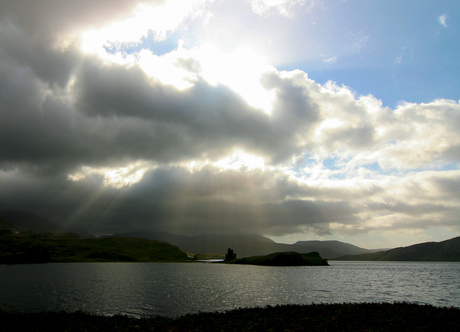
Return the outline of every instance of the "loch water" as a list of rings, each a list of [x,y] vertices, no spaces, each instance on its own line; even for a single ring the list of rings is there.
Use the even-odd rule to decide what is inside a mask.
[[[160,315],[173,317],[191,313],[211,311],[222,311],[245,307],[262,307],[267,305],[357,302],[407,302],[445,307],[460,307],[460,262],[353,262],[331,261],[328,267],[272,267],[207,263],[59,263],[20,265],[0,265],[0,308],[9,311],[31,312],[48,311],[73,311],[80,310],[103,315],[123,314],[138,317]]]

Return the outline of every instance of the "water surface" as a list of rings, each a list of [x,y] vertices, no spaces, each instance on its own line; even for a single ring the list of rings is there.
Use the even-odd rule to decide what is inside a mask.
[[[23,265],[0,265],[0,309],[32,312],[45,310],[64,311],[84,310],[93,313],[109,315],[119,313],[136,316],[149,316],[154,315],[177,316],[189,313],[282,304],[338,303],[347,302],[385,302],[402,301],[440,306],[460,306],[460,263],[406,262],[347,262],[331,261],[329,267],[272,267],[199,263],[62,263]]]

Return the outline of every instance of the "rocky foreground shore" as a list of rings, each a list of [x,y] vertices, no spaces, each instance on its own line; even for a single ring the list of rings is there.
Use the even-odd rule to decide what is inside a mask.
[[[421,305],[405,303],[361,303],[357,304],[346,303],[338,304],[286,305],[273,307],[240,309],[222,312],[191,314],[175,318],[157,316],[152,318],[136,318],[119,315],[109,317],[80,312],[67,313],[63,312],[19,313],[13,313],[0,310],[0,323],[2,332],[19,331],[124,331],[177,331],[330,331],[460,331],[460,308],[442,308],[429,305]]]

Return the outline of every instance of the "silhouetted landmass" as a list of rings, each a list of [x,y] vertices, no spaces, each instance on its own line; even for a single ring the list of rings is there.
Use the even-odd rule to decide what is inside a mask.
[[[460,261],[460,236],[452,239],[439,242],[429,242],[417,244],[405,247],[397,248],[390,250],[367,254],[347,256],[337,258],[337,260],[373,261]]]
[[[232,247],[239,257],[243,257],[265,255],[275,252],[288,252],[292,251],[299,252],[319,252],[321,256],[327,259],[331,259],[346,255],[351,255],[374,252],[376,250],[369,250],[338,241],[300,241],[294,244],[287,244],[277,243],[267,237],[251,234],[221,234],[190,236],[174,234],[166,232],[154,231],[140,231],[136,232],[118,233],[111,235],[104,235],[99,238],[113,237],[121,237],[144,238],[169,243],[180,248],[182,251],[195,254],[200,254],[207,253],[215,255],[221,255],[225,253],[228,247]],[[81,229],[75,228],[65,228],[54,224],[45,219],[32,214],[19,211],[0,211],[0,218],[13,225],[15,229],[0,226],[0,234],[16,231],[23,233],[64,232],[69,232],[76,233],[89,238],[96,238],[92,235]]]
[[[32,234],[6,234],[0,236],[0,264],[38,263],[55,262],[185,262],[187,259],[187,254],[183,252],[178,248],[167,243],[145,239],[126,238],[116,237],[101,239],[89,239],[73,233],[36,233]]]
[[[329,265],[326,260],[321,257],[318,252],[313,252],[305,254],[301,254],[296,252],[277,252],[279,253],[274,253],[264,256],[257,256],[247,257],[230,261],[230,263],[235,264],[248,264],[252,265],[273,266],[325,266]]]
[[[256,256],[265,255],[275,252],[318,252],[323,258],[330,259],[346,255],[351,255],[374,252],[376,250],[369,250],[338,241],[300,241],[294,244],[285,244],[277,243],[272,240],[262,236],[245,234],[237,235],[210,235],[190,236],[178,235],[165,232],[129,232],[125,233],[117,233],[112,236],[147,238],[167,242],[177,246],[185,252],[197,254],[198,253],[207,253],[222,254],[227,252],[227,248],[231,247],[240,257]]]
[[[197,254],[193,255],[193,258],[196,260],[223,260],[225,259],[225,255],[213,254],[205,253],[203,254]]]
[[[169,331],[181,332],[186,331],[220,331],[224,332],[243,331],[403,331],[460,331],[460,308],[442,308],[429,305],[422,305],[406,303],[345,303],[343,304],[324,304],[268,306],[264,308],[244,308],[223,312],[214,312],[190,314],[175,318],[159,316],[139,319],[120,315],[110,316],[102,316],[86,313],[80,311],[71,313],[61,312],[26,313],[11,313],[0,310],[0,319],[2,327],[2,332],[35,331],[39,332],[84,331],[154,331],[158,332]]]

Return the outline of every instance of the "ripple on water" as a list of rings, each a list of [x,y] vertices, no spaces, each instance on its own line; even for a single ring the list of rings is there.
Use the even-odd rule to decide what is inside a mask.
[[[238,308],[293,303],[298,304],[356,302],[383,302],[404,301],[418,303],[427,303],[439,306],[460,306],[460,263],[344,262],[331,261],[329,267],[291,267],[281,268],[238,265],[209,264],[139,263],[85,263],[0,266],[0,284],[10,286],[0,288],[0,307],[8,310],[25,311],[60,310],[73,311],[81,309],[90,312],[108,315],[118,313],[134,316],[147,316],[158,315],[175,316],[202,311],[227,310]]]

